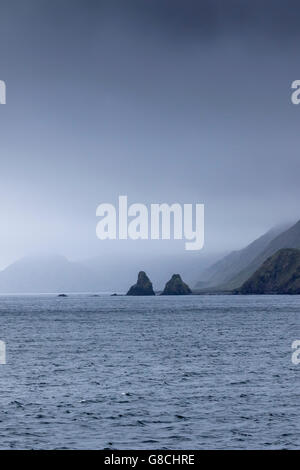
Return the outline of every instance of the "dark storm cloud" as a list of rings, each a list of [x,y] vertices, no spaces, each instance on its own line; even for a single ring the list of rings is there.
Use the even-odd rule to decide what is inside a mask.
[[[202,36],[214,37],[223,34],[235,34],[248,33],[282,37],[299,35],[300,9],[299,1],[295,0],[211,0],[130,0],[120,1],[111,0],[102,2],[84,2],[86,8],[100,9],[104,14],[125,15],[132,18],[144,26],[152,26],[172,35],[181,37]]]
[[[180,38],[195,36],[203,36],[212,37],[224,34],[263,34],[271,37],[276,36],[285,38],[300,35],[300,4],[298,0],[170,0],[72,0],[72,2],[57,0],[13,0],[7,1],[1,0],[1,14],[5,22],[5,13],[11,13],[16,21],[21,20],[26,24],[26,19],[42,21],[40,25],[53,23],[59,31],[60,25],[73,28],[77,26],[79,36],[82,31],[81,28],[91,29],[110,19],[120,21],[125,19],[133,21],[142,28],[147,27],[155,28],[159,31]]]
[[[285,1],[279,0],[192,0],[156,0],[148,1],[131,0],[122,3],[122,9],[130,12],[146,24],[152,24],[174,35],[187,36],[203,35],[212,36],[224,33],[234,34],[244,32],[283,36],[287,35],[299,35],[299,23],[300,5],[297,0],[289,0]],[[112,2],[114,6],[119,2]]]

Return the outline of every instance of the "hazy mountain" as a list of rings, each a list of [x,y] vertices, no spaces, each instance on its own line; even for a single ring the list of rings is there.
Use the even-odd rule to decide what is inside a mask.
[[[280,226],[272,229],[241,250],[232,252],[205,270],[195,287],[196,289],[200,289],[218,286],[222,286],[230,281],[242,271],[248,267],[256,257],[264,251],[268,247],[269,243],[287,228],[286,226]]]
[[[242,286],[237,292],[241,294],[300,294],[300,250],[292,249],[281,249],[266,260],[262,265]]]
[[[40,256],[23,258],[0,272],[0,293],[38,293],[61,292],[79,292],[98,291],[102,289],[97,280],[97,277],[93,271],[78,263],[71,262],[62,256],[56,255],[51,256]]]

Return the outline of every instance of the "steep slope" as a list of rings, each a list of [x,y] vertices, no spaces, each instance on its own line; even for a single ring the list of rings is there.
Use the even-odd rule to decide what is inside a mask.
[[[262,265],[242,286],[237,292],[241,294],[300,294],[300,250],[292,249],[281,249],[265,261]]]
[[[227,290],[236,289],[240,287],[264,262],[268,258],[274,254],[279,250],[283,248],[289,248],[300,249],[300,219],[297,223],[288,229],[281,233],[271,241],[263,251],[256,256],[254,260],[245,268],[240,270],[240,272],[227,282],[222,285],[222,288]]]
[[[268,247],[269,243],[287,228],[286,226],[280,226],[272,229],[241,250],[232,252],[204,271],[199,281],[194,288],[199,289],[226,284],[228,282],[243,270],[246,269],[253,260]]]

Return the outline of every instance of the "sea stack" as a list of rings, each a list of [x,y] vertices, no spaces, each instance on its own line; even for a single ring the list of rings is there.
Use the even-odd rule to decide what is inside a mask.
[[[144,271],[140,271],[138,275],[137,283],[135,285],[131,286],[128,292],[127,293],[128,296],[146,296],[155,295],[152,284],[150,280]]]
[[[192,292],[188,285],[182,281],[181,276],[178,274],[173,274],[172,278],[167,282],[163,291],[161,295],[190,295]]]

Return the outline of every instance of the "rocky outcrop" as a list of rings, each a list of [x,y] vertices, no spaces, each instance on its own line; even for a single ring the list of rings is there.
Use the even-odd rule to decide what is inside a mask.
[[[180,275],[178,274],[174,274],[171,279],[167,282],[163,291],[161,295],[188,295],[192,293],[192,292],[188,285],[183,282]]]
[[[132,286],[131,287],[127,293],[128,296],[144,296],[155,295],[152,284],[150,280],[144,271],[140,271],[138,275],[138,279],[136,284]]]
[[[267,259],[262,265],[235,293],[240,294],[300,294],[300,250],[296,249],[281,249],[272,256]]]

